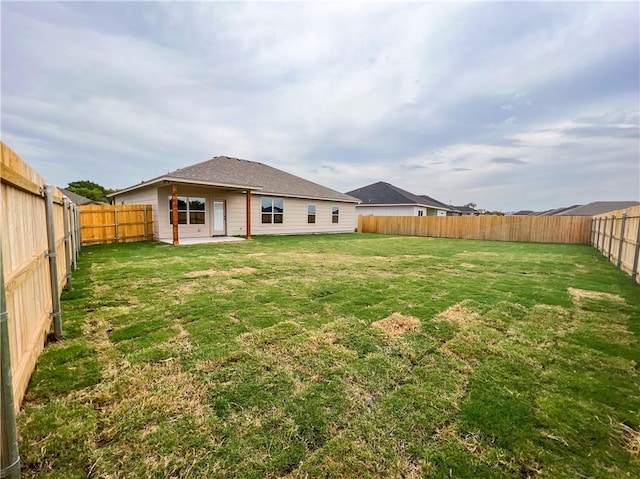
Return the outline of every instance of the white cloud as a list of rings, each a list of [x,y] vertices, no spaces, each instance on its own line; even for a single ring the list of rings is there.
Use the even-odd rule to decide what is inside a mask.
[[[638,103],[638,77],[638,10],[621,4],[513,4],[211,3],[3,4],[2,30],[3,136],[27,161],[43,166],[42,173],[60,184],[86,176],[107,186],[119,187],[224,153],[265,162],[343,191],[383,179],[415,192],[460,202],[473,200],[493,210],[561,206],[547,202],[573,203],[592,194],[633,196],[637,192],[638,140],[629,137],[571,137],[563,130],[582,127],[604,132],[603,128],[638,127],[638,112],[628,107]],[[616,164],[616,170],[602,171],[605,164]],[[579,183],[566,173],[579,171]]]

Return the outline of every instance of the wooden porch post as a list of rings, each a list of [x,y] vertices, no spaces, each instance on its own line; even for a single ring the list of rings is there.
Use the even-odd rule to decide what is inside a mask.
[[[251,239],[251,192],[247,189],[246,196],[246,239],[249,240]]]
[[[172,188],[172,210],[171,214],[173,230],[173,245],[179,245],[178,220],[178,206],[177,185],[173,183]]]

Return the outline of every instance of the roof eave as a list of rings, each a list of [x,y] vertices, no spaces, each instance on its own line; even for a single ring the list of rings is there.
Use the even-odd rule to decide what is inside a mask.
[[[350,199],[344,198],[328,197],[314,196],[295,194],[288,194],[277,192],[261,191],[262,194],[272,196],[277,196],[281,197],[294,198],[314,200],[323,201],[330,201],[343,202],[354,203],[358,204],[362,201],[356,198]]]
[[[113,197],[142,188],[159,184],[160,183],[173,183],[194,185],[201,186],[217,187],[237,190],[250,191],[261,191],[263,188],[259,186],[247,185],[241,185],[217,182],[211,182],[166,176],[162,176],[127,188],[122,189],[108,195],[106,197]]]
[[[412,203],[361,203],[361,206],[387,207],[402,206],[414,206],[442,210],[446,211],[450,211],[450,208],[428,205],[424,204]]]

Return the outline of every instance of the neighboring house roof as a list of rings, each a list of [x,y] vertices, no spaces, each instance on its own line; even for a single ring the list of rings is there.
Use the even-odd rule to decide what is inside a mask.
[[[348,202],[358,202],[357,198],[347,195],[267,165],[262,163],[223,156],[218,156],[210,160],[182,168],[131,187],[119,191],[108,196],[113,196],[157,183],[168,182],[184,183],[259,191],[265,194],[341,201]]]
[[[426,195],[418,195],[422,198],[427,201],[427,206],[431,206],[431,207],[449,210],[451,209],[451,206],[441,202],[433,198]]]
[[[513,212],[512,215],[533,215],[535,212],[532,210],[518,210],[520,211]]]
[[[347,195],[355,197],[361,200],[361,206],[372,205],[416,205],[441,209],[449,209],[444,204],[425,196],[419,196],[385,182],[377,182],[348,192]]]
[[[78,194],[59,187],[56,188],[65,195],[73,203],[78,206],[83,205],[105,205],[109,203],[94,200]]]
[[[464,205],[462,206],[450,206],[450,209],[457,212],[464,213],[479,214],[479,211],[471,207]]]
[[[640,201],[597,201],[588,204],[567,209],[559,213],[554,213],[555,215],[564,216],[591,216],[598,215],[612,211],[620,210],[640,205]]]
[[[574,205],[558,208],[547,210],[540,212],[533,213],[534,216],[542,216],[559,215],[564,212],[573,209],[583,206],[579,204],[576,204]]]

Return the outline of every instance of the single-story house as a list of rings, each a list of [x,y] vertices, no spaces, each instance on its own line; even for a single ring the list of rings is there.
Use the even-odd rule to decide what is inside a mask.
[[[362,215],[387,216],[446,216],[449,209],[447,205],[427,196],[419,196],[383,181],[365,186],[346,193],[348,195],[359,199],[362,202],[356,206],[356,225],[357,223],[357,216]]]
[[[595,216],[610,212],[629,208],[640,205],[639,201],[632,200],[630,201],[596,201],[583,205],[579,204],[541,211],[536,212],[531,210],[522,210],[512,213],[514,215],[544,216]]]
[[[223,156],[219,156],[210,160],[180,169],[118,191],[109,196],[114,204],[151,204],[153,209],[154,234],[157,239],[175,239],[175,233],[180,238],[192,238],[216,236],[242,236],[311,233],[354,232],[355,210],[358,199],[312,182],[262,163]],[[177,217],[177,229],[174,233],[172,220],[174,213]]]
[[[448,206],[450,211],[446,213],[449,216],[476,216],[480,215],[480,212],[474,208],[468,205],[459,206],[452,205]]]
[[[571,208],[554,214],[560,216],[595,216],[610,212],[629,208],[640,205],[640,202],[636,201],[596,201],[588,204]]]

